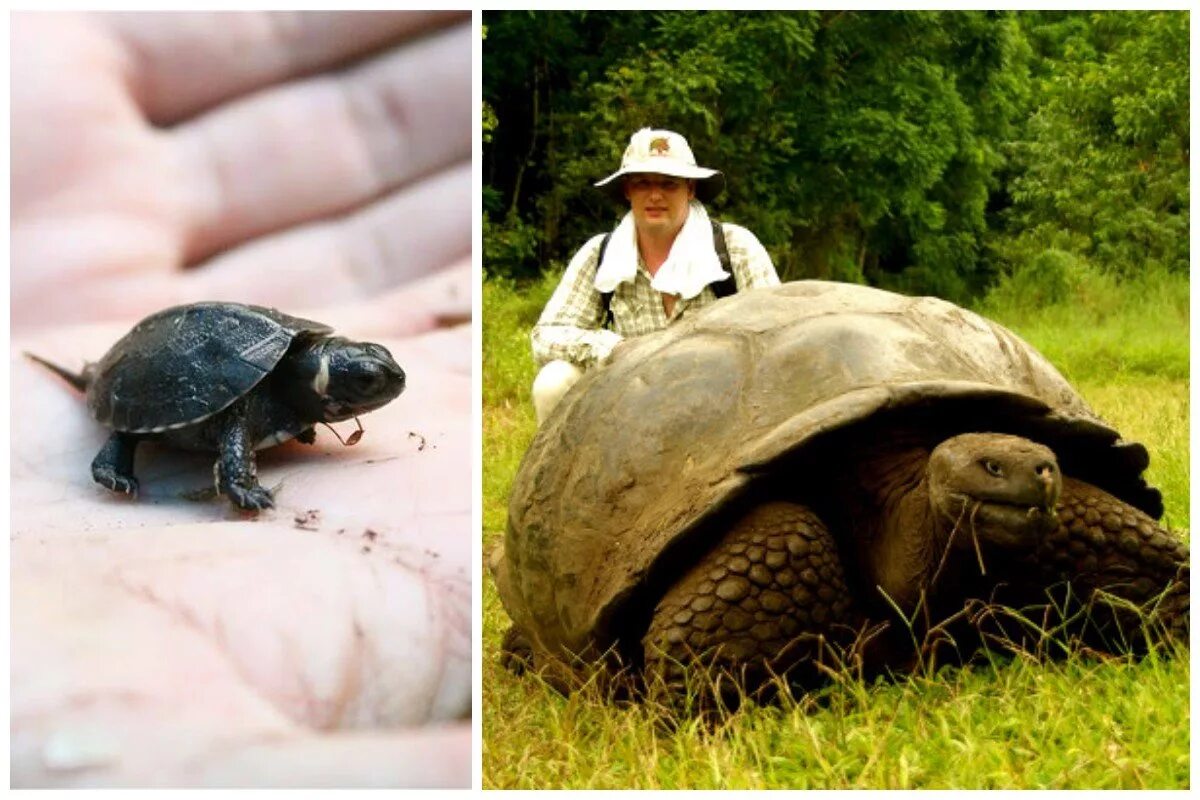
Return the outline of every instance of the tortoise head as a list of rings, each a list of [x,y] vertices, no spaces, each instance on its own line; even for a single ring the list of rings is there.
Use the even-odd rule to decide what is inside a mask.
[[[932,451],[928,464],[929,494],[933,510],[948,531],[957,525],[961,532],[955,538],[956,546],[970,548],[974,534],[983,542],[1007,548],[1031,546],[1056,525],[1055,507],[1061,490],[1062,478],[1054,453],[1047,447],[1024,438],[1004,434],[968,433],[945,440]]]
[[[279,365],[278,378],[286,401],[299,411],[305,419],[315,422],[337,422],[379,408],[397,397],[405,389],[405,374],[386,348],[374,343],[350,341],[342,337],[320,337],[300,342]]]

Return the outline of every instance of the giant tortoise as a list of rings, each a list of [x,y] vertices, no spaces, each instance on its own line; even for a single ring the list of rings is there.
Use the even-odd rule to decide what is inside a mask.
[[[538,668],[561,685],[596,668],[611,674],[614,666],[672,693],[682,692],[689,663],[733,679],[710,684],[751,692],[775,675],[814,677],[821,659],[853,655],[868,669],[904,669],[935,630],[959,652],[1000,640],[1021,643],[1024,631],[1057,628],[1069,640],[1109,649],[1146,645],[1150,629],[1187,641],[1189,570],[1188,547],[1155,521],[1163,514],[1161,495],[1141,477],[1150,460],[1143,445],[1124,441],[1035,349],[1001,326],[941,299],[907,297],[858,285],[806,281],[737,294],[664,331],[626,342],[606,366],[587,372],[540,428],[522,462],[511,490],[506,538],[489,559],[500,597],[514,624],[504,642],[508,664]],[[973,638],[944,624],[970,618]]]

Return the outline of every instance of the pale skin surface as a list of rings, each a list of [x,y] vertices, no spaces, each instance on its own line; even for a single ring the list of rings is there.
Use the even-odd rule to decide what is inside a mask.
[[[640,252],[652,276],[666,260],[676,237],[687,220],[689,203],[695,197],[695,181],[652,173],[638,173],[625,178],[623,182],[624,193],[631,206]],[[663,294],[664,311],[670,317],[677,297]]]
[[[470,23],[450,14],[13,15],[12,102],[11,782],[15,786],[470,786],[471,524]],[[252,517],[211,496],[212,457],[141,447],[135,467],[142,491],[134,501],[93,484],[88,465],[106,437],[70,386],[19,356],[26,349],[73,369],[97,358],[139,318],[168,305],[202,298],[261,303],[333,325],[341,335],[384,344],[408,374],[408,390],[389,406],[363,417],[363,441],[347,449],[319,426],[316,445],[287,444],[259,454],[259,479],[275,493],[277,508]]]

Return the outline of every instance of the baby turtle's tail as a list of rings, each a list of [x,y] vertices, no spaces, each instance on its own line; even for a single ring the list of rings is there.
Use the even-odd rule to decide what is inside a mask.
[[[28,352],[23,352],[26,357],[50,370],[64,379],[80,392],[86,392],[91,374],[91,365],[86,366],[82,372],[77,374]]]

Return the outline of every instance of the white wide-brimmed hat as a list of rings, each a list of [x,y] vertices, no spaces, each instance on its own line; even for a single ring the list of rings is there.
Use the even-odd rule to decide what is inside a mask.
[[[619,201],[624,200],[623,185],[618,179],[625,175],[639,173],[651,173],[696,180],[696,194],[699,199],[706,202],[717,196],[723,188],[724,178],[720,171],[698,166],[692,151],[684,137],[672,131],[644,128],[632,135],[630,142],[623,155],[620,167],[617,171],[594,184]]]

